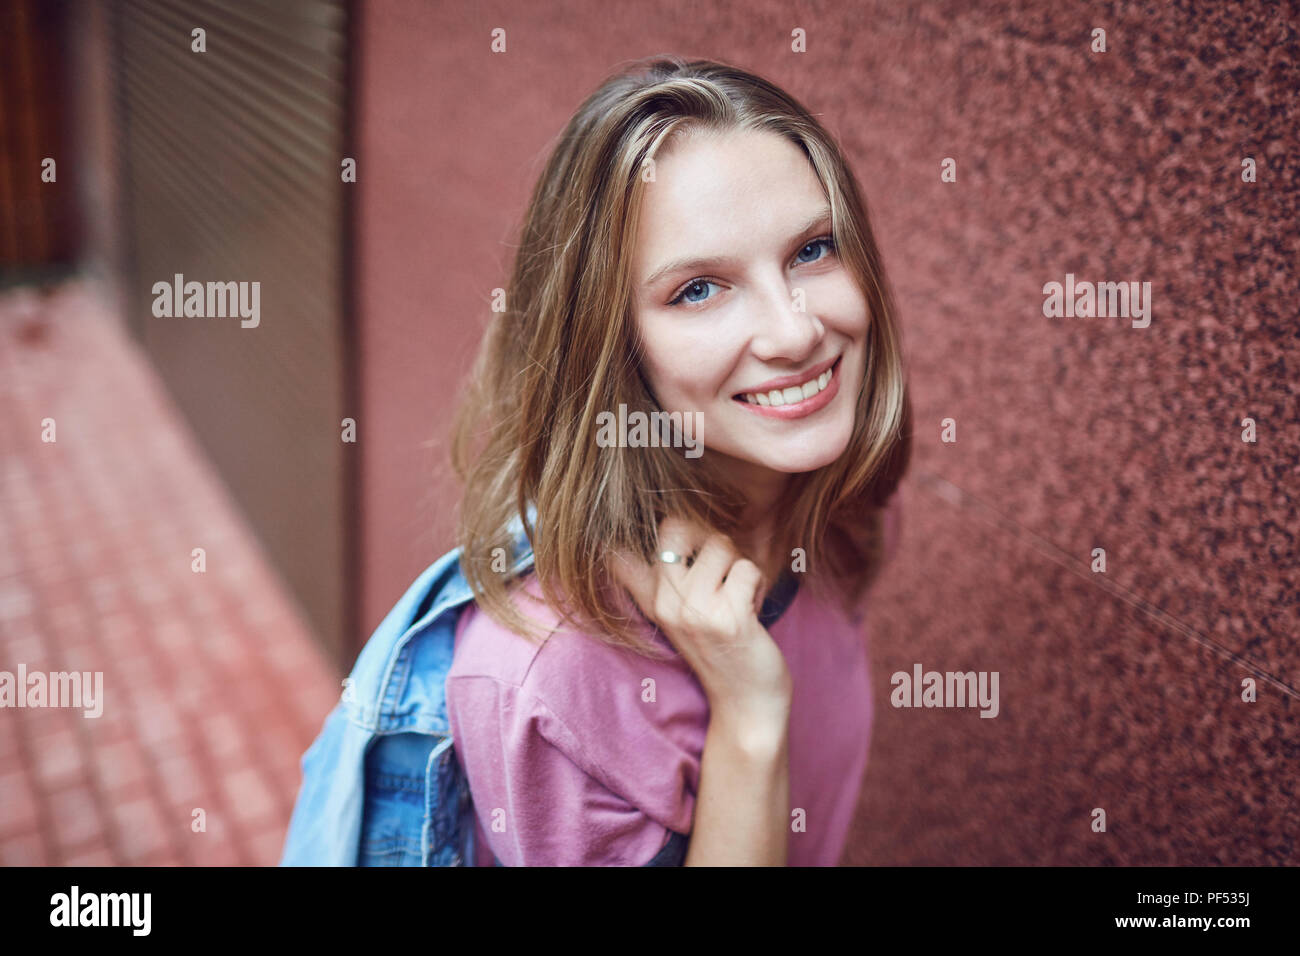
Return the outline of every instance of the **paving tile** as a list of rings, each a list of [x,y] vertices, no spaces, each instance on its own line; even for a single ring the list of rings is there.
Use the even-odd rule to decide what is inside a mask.
[[[283,851],[285,837],[287,832],[287,820],[281,824],[250,837],[248,843],[252,864],[258,866],[277,866]]]
[[[274,817],[278,810],[276,798],[271,789],[268,776],[255,766],[249,766],[240,770],[222,775],[222,782],[226,806],[230,808],[234,819],[242,829],[254,828]]]
[[[0,839],[0,866],[48,866],[54,863],[38,835],[34,834],[24,834],[17,836]]]
[[[75,728],[64,728],[53,734],[44,735],[34,747],[36,773],[43,791],[57,788],[80,777],[83,770],[83,756],[80,735]]]
[[[101,867],[109,867],[122,865],[106,845],[100,845],[87,849],[81,849],[71,852],[63,859],[59,861],[59,865],[72,866]]]
[[[110,811],[114,826],[114,843],[120,847],[123,859],[131,865],[141,865],[153,854],[166,851],[172,844],[179,842],[178,835],[188,822],[185,817],[164,811],[152,796],[147,794],[130,800],[113,802]]]
[[[38,814],[34,776],[20,765],[7,765],[7,772],[0,773],[0,840],[11,835],[17,836],[36,831],[38,823]]]
[[[0,423],[54,416],[59,438],[53,445],[6,433],[0,471],[0,659],[44,671],[102,671],[104,714],[91,720],[65,707],[0,711],[0,862],[100,865],[246,864],[267,856],[268,831],[293,803],[297,783],[286,774],[306,745],[280,728],[293,725],[293,703],[270,699],[269,674],[289,663],[297,686],[316,684],[318,694],[331,695],[334,681],[304,623],[283,611],[288,604],[257,545],[162,387],[93,284],[70,283],[48,297],[27,288],[0,293]],[[189,552],[199,539],[222,553],[218,573],[194,575]],[[273,622],[274,642],[252,628],[226,590],[234,585],[258,622]],[[48,332],[39,348],[16,340],[14,327],[30,320],[44,323]],[[204,806],[217,823],[207,834],[192,833],[190,812]],[[263,738],[253,713],[274,729]]]
[[[111,795],[124,790],[135,784],[147,782],[149,775],[146,753],[137,738],[127,736],[119,740],[99,747],[93,751],[92,762],[96,772],[99,786],[103,792]]]
[[[102,809],[97,792],[86,783],[78,783],[52,793],[47,797],[50,821],[54,832],[56,844],[62,849],[68,851],[78,850],[87,845],[103,841],[106,831]]]

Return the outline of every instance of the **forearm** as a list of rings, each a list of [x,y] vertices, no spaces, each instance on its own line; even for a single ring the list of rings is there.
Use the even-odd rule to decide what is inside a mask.
[[[788,714],[758,720],[716,711],[711,717],[704,748],[690,846],[684,864],[688,866],[785,866],[789,823]]]

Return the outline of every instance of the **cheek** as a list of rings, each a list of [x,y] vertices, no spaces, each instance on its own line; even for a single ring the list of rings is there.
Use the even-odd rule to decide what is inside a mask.
[[[831,322],[840,330],[845,332],[865,330],[869,315],[869,306],[864,293],[846,270],[841,269],[824,278],[809,295],[809,308],[814,311],[825,321]]]
[[[710,398],[723,386],[734,364],[729,347],[720,331],[703,329],[685,331],[672,335],[657,334],[653,341],[646,340],[644,364],[646,375],[657,395],[666,403],[671,401],[670,396],[700,398]]]
[[[869,326],[869,308],[866,302],[854,289],[847,290],[842,296],[837,297],[832,308],[827,310],[827,315],[836,330],[855,339],[864,336]]]
[[[654,366],[650,377],[657,394],[665,405],[694,406],[710,400],[725,381],[725,369],[716,362],[709,362],[705,360],[676,361]]]

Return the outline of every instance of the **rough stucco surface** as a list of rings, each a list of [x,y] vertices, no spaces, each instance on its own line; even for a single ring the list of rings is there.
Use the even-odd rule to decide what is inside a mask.
[[[723,4],[383,4],[363,11],[360,113],[360,323],[363,372],[364,626],[371,628],[420,569],[449,546],[456,486],[442,468],[447,413],[478,338],[491,289],[504,283],[509,237],[551,139],[583,97],[620,62],[661,51],[713,57],[754,70],[791,90],[841,139],[866,193],[900,308],[913,387],[917,447],[906,487],[902,547],[875,594],[871,651],[879,712],[858,817],[844,862],[880,864],[1297,864],[1300,670],[1296,489],[1300,489],[1296,277],[1300,188],[1297,5],[1156,6],[820,4]],[[928,670],[999,671],[1001,712],[994,720],[958,709],[893,709],[889,675],[919,662]],[[1151,327],[1135,330],[1126,318],[1044,318],[1042,285],[1073,273],[1078,280],[1151,282]],[[508,54],[488,53],[490,30],[507,29]],[[793,28],[807,30],[808,53],[788,52]],[[1092,28],[1106,29],[1107,53],[1090,52]],[[1259,181],[1241,182],[1242,158],[1254,157]],[[939,181],[944,157],[957,160],[957,182]],[[957,421],[957,442],[940,441],[941,419]],[[1106,548],[1106,574],[1089,570],[1095,547]],[[1242,702],[1242,679],[1255,678],[1259,700]],[[1244,417],[1257,421],[1258,442],[1242,442]],[[1107,832],[1092,832],[1093,808],[1106,810]]]

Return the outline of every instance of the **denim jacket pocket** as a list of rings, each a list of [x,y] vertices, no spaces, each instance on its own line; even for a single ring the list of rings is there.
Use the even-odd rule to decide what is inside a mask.
[[[366,754],[362,821],[357,866],[458,866],[472,860],[472,841],[464,826],[467,817],[472,825],[473,812],[467,785],[454,758],[450,735],[404,732],[377,736]]]
[[[362,827],[358,852],[357,866],[422,866],[422,833],[426,783],[423,771],[436,740],[432,735],[416,733],[381,735],[374,740],[366,755]]]

